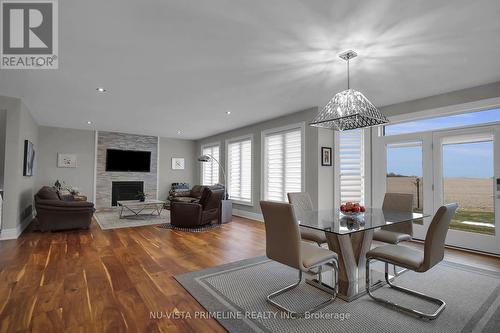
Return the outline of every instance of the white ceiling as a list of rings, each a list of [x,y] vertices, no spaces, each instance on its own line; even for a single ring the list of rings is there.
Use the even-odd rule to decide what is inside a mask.
[[[351,86],[363,92],[377,107],[492,82],[500,81],[500,0],[429,0],[411,1],[253,0],[181,0],[65,0],[59,2],[60,57],[59,70],[0,70],[0,95],[22,97],[39,124],[75,128],[89,128],[195,139],[314,106],[325,104],[333,94],[346,88],[345,64],[336,55],[347,49],[355,49],[359,55],[351,64]],[[100,85],[109,90],[106,94],[99,94],[95,90]]]

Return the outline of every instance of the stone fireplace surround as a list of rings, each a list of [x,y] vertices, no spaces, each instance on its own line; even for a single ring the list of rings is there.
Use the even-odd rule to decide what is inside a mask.
[[[97,136],[96,169],[96,200],[95,205],[98,210],[108,209],[112,207],[112,182],[133,181],[140,181],[144,183],[144,193],[151,199],[157,199],[158,161],[158,137],[129,134],[124,133],[108,132],[98,131]],[[106,172],[106,153],[107,149],[115,149],[145,151],[151,151],[151,167],[150,172]]]

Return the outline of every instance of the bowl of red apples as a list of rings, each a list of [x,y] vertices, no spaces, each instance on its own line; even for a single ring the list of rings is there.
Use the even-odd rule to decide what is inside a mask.
[[[346,202],[340,206],[340,210],[341,214],[348,216],[355,217],[360,215],[364,213],[366,208],[358,203],[348,202]]]

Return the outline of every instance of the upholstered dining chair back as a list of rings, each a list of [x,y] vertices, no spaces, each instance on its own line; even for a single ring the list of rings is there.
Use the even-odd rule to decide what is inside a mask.
[[[307,211],[313,210],[313,206],[312,201],[308,193],[306,192],[290,192],[292,193],[287,193],[288,199],[290,203],[291,204],[296,208],[301,209]]]
[[[261,201],[260,204],[264,219],[266,234],[266,253],[267,257],[273,260],[297,269],[301,269],[302,260],[300,246],[301,238],[298,225],[296,221],[292,205],[284,203],[271,202],[267,201]]]
[[[385,193],[382,209],[385,210],[400,211],[407,212],[411,212],[413,208],[413,198],[414,198],[413,194],[401,193]]]
[[[414,198],[413,194],[401,193],[385,193],[382,209],[385,210],[405,212],[413,212],[413,200]],[[408,222],[400,223],[381,228],[384,230],[389,230],[394,232],[405,233],[403,234],[413,235],[413,231],[412,222],[410,221]]]
[[[427,271],[442,260],[444,257],[444,253],[445,241],[449,226],[458,207],[457,203],[452,203],[440,207],[435,214],[427,231],[424,246],[424,260],[420,270]]]

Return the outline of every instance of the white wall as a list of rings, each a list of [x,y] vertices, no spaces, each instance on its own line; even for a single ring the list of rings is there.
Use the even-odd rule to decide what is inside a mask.
[[[322,166],[320,161],[321,155],[321,147],[328,147],[332,148],[332,155],[331,157],[335,164],[334,158],[335,154],[334,149],[334,131],[326,129],[320,128],[318,131],[318,149],[320,158],[318,160],[318,209],[330,209],[334,208],[334,166]]]
[[[4,168],[4,202],[2,230],[1,238],[16,237],[32,219],[33,197],[35,186],[36,172],[38,152],[38,125],[27,108],[19,99],[4,97],[0,97],[0,108],[7,110],[5,156],[6,156]],[[29,140],[34,144],[35,153],[34,176],[30,177],[23,177],[24,140]]]
[[[36,185],[37,190],[44,186],[52,186],[56,180],[63,181],[67,184],[73,187],[77,187],[81,193],[87,196],[89,201],[93,200],[94,188],[95,139],[95,132],[90,130],[84,130],[39,126],[38,159]],[[77,155],[77,168],[57,168],[57,159],[58,153],[68,153]]]
[[[197,183],[198,162],[196,160],[197,154],[195,141],[191,140],[187,140],[167,138],[160,138],[159,153],[159,168],[158,172],[159,178],[159,199],[164,200],[166,199],[172,183],[177,182],[184,182],[189,183],[192,187],[196,181]],[[185,170],[172,170],[171,165],[171,160],[173,157],[185,159]]]

